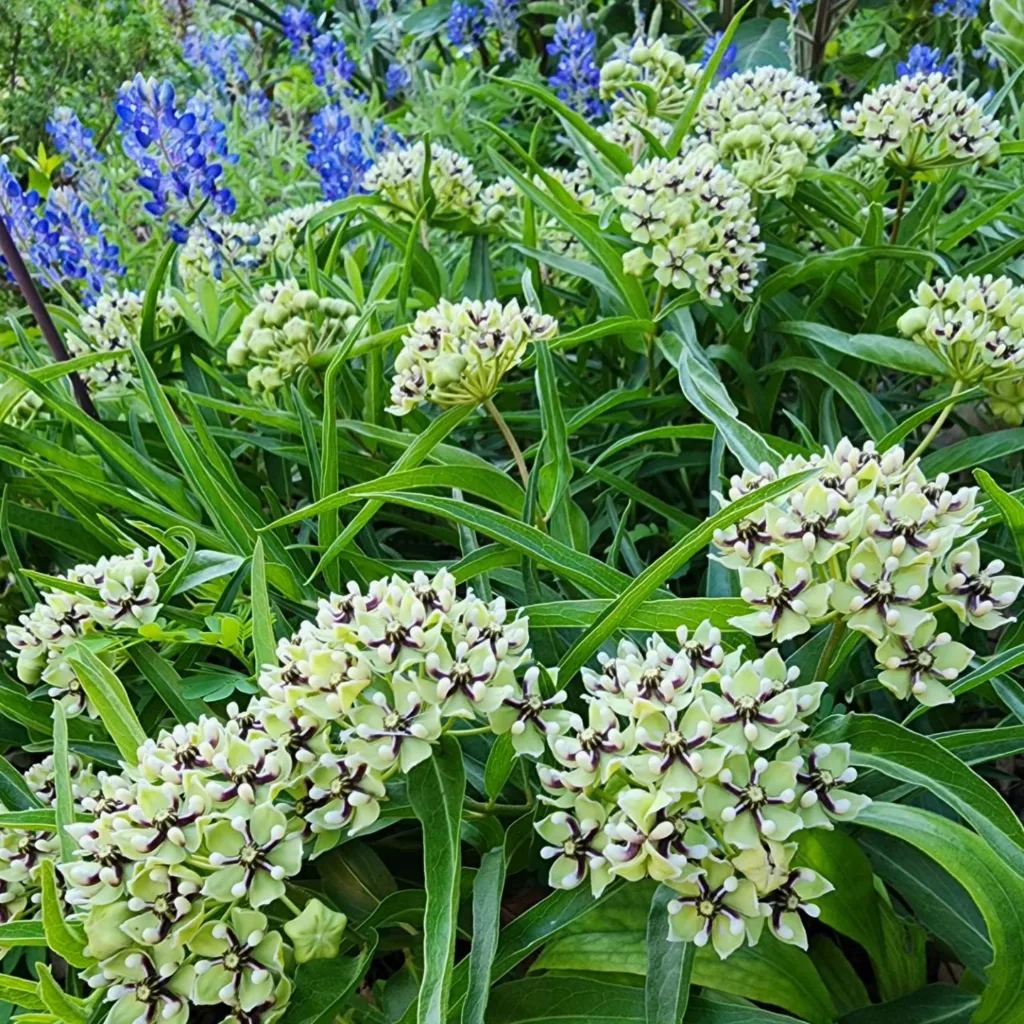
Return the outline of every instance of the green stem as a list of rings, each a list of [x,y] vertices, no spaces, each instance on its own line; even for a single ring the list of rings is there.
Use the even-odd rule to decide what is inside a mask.
[[[301,915],[301,911],[299,907],[285,895],[279,896],[279,901],[285,905],[291,912],[297,916]]]
[[[492,732],[490,725],[462,730],[457,730],[453,729],[448,732],[449,735],[457,737],[463,737],[487,734]]]
[[[467,798],[463,801],[466,809],[480,813],[500,815],[520,815],[530,811],[530,806],[526,804],[505,804],[501,803],[489,804]]]
[[[483,403],[484,407],[491,416],[505,440],[515,461],[524,490],[528,487],[528,473],[523,456],[514,436],[492,399],[488,398]]]
[[[963,390],[963,382],[958,379],[954,384],[951,394],[951,400],[943,409],[925,437],[910,456],[907,462],[912,463],[926,451],[941,429],[956,403],[953,399]]]
[[[840,617],[833,623],[830,634],[821,655],[812,680],[807,681],[827,681],[829,668],[845,632],[845,621]]]

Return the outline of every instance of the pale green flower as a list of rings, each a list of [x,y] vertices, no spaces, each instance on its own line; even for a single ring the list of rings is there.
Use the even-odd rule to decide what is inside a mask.
[[[362,758],[373,768],[381,771],[389,769],[398,759],[402,773],[407,773],[431,755],[431,745],[439,739],[441,732],[441,712],[437,705],[427,704],[412,684],[396,673],[391,683],[393,702],[389,703],[387,695],[380,691],[373,693],[370,703],[364,703],[352,709],[349,716],[355,732],[347,747]]]
[[[570,720],[571,731],[566,735],[554,739],[549,745],[555,757],[562,765],[573,770],[569,778],[573,784],[586,787],[598,783],[605,783],[619,762],[632,751],[635,745],[634,731],[631,723],[623,729],[618,717],[612,709],[594,700],[589,705],[586,722],[575,713]]]
[[[309,796],[314,808],[305,816],[314,833],[337,832],[345,826],[352,835],[372,825],[380,814],[379,800],[386,796],[385,787],[371,767],[358,755],[339,756],[334,753],[322,756],[319,766],[312,772]]]
[[[974,654],[973,650],[953,640],[948,632],[936,634],[937,620],[929,614],[910,636],[889,636],[876,649],[876,660],[886,668],[877,677],[900,700],[912,695],[924,705],[929,706],[953,702],[954,697],[947,684],[955,679],[968,665]]]
[[[284,970],[284,947],[280,933],[268,929],[267,917],[258,911],[236,907],[231,909],[223,920],[209,922],[203,925],[189,943],[190,950],[200,958],[193,964],[196,977],[193,1000],[200,1005],[237,1004],[244,1011],[252,1010],[273,995],[277,977]]]
[[[847,581],[832,581],[831,605],[846,618],[849,628],[863,632],[880,643],[890,631],[902,635],[912,634],[925,618],[926,612],[910,606],[923,597],[928,588],[932,559],[928,552],[917,554],[909,545],[901,555],[884,555],[875,541],[868,537],[849,556],[847,566]]]
[[[699,700],[694,702],[681,714],[673,707],[651,711],[638,720],[634,733],[637,744],[647,753],[639,753],[625,762],[633,778],[642,783],[658,786],[668,793],[696,792],[701,778],[714,776],[720,771],[727,752],[725,747],[711,742],[714,724],[703,703]]]
[[[828,611],[829,583],[811,583],[812,575],[808,566],[786,559],[781,574],[775,564],[770,561],[760,568],[740,568],[741,596],[744,601],[762,610],[729,619],[731,624],[754,636],[771,635],[774,642],[780,643],[805,633],[810,629],[810,619],[822,619]]]
[[[701,871],[684,857],[676,854],[665,844],[676,834],[676,823],[662,813],[676,801],[675,795],[663,789],[628,788],[621,791],[617,799],[619,810],[609,821],[605,830],[611,842],[603,848],[603,853],[610,866],[611,875],[631,881],[638,881],[646,877],[661,881],[693,877]]]
[[[667,884],[681,896],[668,904],[669,922],[669,938],[674,941],[692,942],[700,948],[710,943],[723,961],[748,939],[754,944],[759,936],[762,924],[756,890],[749,880],[737,877],[729,863],[709,858],[703,862],[705,872],[688,881],[668,880]]]
[[[580,795],[573,803],[573,814],[560,809],[535,824],[535,829],[549,845],[541,850],[541,857],[552,861],[548,879],[549,885],[554,888],[573,888],[589,877],[592,893],[598,897],[611,880],[609,865],[603,853],[610,839],[603,829],[608,815],[601,803]]]
[[[774,504],[767,505],[765,509],[767,532],[788,562],[822,564],[828,562],[831,557],[847,549],[847,539],[857,534],[862,517],[859,508],[848,515],[840,514],[843,502],[837,491],[827,489],[820,481],[814,480],[803,488],[790,493],[786,510]]]
[[[1024,578],[1001,574],[1004,567],[1003,560],[994,559],[983,568],[977,540],[971,540],[949,555],[943,565],[936,567],[934,580],[939,600],[952,609],[963,622],[981,629],[992,630],[1014,620],[1002,613],[1014,603],[1024,583]]]
[[[759,847],[762,836],[781,842],[803,826],[802,820],[792,807],[796,798],[797,771],[802,761],[769,760],[759,756],[751,766],[746,754],[728,757],[716,781],[708,782],[701,791],[701,804],[710,818],[724,825],[723,836],[726,842],[740,849]]]
[[[867,796],[844,789],[858,779],[856,769],[850,766],[850,744],[817,744],[806,760],[806,765],[797,774],[800,813],[806,827],[820,827],[831,829],[833,820],[850,821],[871,801]],[[795,743],[791,749],[788,745],[780,752],[780,756],[786,756],[798,750]]]
[[[92,987],[106,987],[106,999],[112,1004],[105,1024],[185,1024],[189,1016],[189,1002],[195,975],[190,967],[181,965],[185,951],[166,944],[162,944],[143,951],[127,949],[102,962],[98,973],[86,980]]]
[[[297,874],[302,864],[302,839],[299,833],[288,833],[288,820],[281,810],[268,803],[255,808],[249,818],[238,816],[231,819],[220,819],[204,826],[203,837],[210,863],[218,869],[204,884],[203,895],[223,903],[230,903],[245,898],[254,907],[260,907],[280,898],[285,892],[284,879]]]
[[[166,865],[155,863],[136,867],[127,886],[129,897],[127,908],[130,914],[119,926],[122,932],[140,945],[153,945],[167,941],[184,946],[202,923],[204,902],[199,896],[203,883],[202,878],[192,870],[180,864]],[[96,941],[89,930],[90,913],[86,926],[91,948]]]
[[[834,886],[820,875],[808,868],[798,868],[791,871],[784,883],[761,897],[761,910],[775,936],[785,943],[807,950],[807,937],[801,914],[816,919],[820,913],[820,909],[809,901],[833,891]]]
[[[168,864],[182,863],[190,853],[195,853],[200,844],[199,821],[210,810],[211,800],[196,774],[188,772],[185,776],[183,789],[179,789],[170,783],[154,784],[143,782],[138,785],[133,806],[129,808],[126,816],[116,819],[122,826],[116,831],[115,837],[121,849],[129,859]]]
[[[543,698],[540,686],[540,673],[538,668],[532,667],[525,673],[521,695],[507,695],[502,704],[488,715],[491,727],[496,734],[510,733],[513,747],[518,755],[528,755],[536,759],[541,758],[551,738],[562,734],[569,728],[571,715],[560,708],[567,698],[565,690],[556,691],[550,698]],[[557,669],[550,672],[557,680]]]

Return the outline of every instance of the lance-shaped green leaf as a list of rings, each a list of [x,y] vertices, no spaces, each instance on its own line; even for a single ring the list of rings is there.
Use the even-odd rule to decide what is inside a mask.
[[[253,654],[255,669],[257,675],[264,666],[276,664],[276,643],[273,625],[273,618],[267,585],[266,561],[262,539],[257,539],[253,552],[250,578],[252,610],[251,621]]]
[[[646,936],[647,968],[645,987],[645,1024],[681,1024],[689,1001],[690,982],[696,949],[692,943],[672,942],[669,937],[668,904],[678,895],[665,885],[660,885],[653,895],[648,916]]]
[[[473,885],[473,939],[470,953],[468,993],[462,1011],[462,1024],[484,1024],[491,988],[491,970],[499,940],[501,900],[504,886],[506,866],[506,854],[503,843],[483,854]]]
[[[66,711],[60,701],[53,701],[54,732],[53,737],[53,758],[55,801],[54,806],[61,860],[66,862],[72,859],[75,847],[74,841],[67,831],[67,826],[74,821],[74,801],[71,784]]]
[[[91,1006],[84,1001],[69,995],[57,984],[48,965],[41,964],[36,968],[39,979],[38,993],[47,1010],[55,1016],[63,1024],[87,1024],[91,1015]]]
[[[423,827],[423,856],[425,887],[427,896],[424,924],[424,966],[418,999],[417,1024],[443,1024],[448,1013],[458,915],[461,853],[460,825],[465,788],[465,770],[461,748],[454,738],[444,737],[430,758],[418,765],[408,776],[408,789],[410,802]]]
[[[84,953],[86,942],[84,933],[79,925],[69,922],[63,905],[62,896],[57,886],[56,870],[51,860],[42,861],[40,872],[41,890],[42,921],[50,948],[73,966],[81,969],[91,966],[95,961]]]
[[[358,956],[345,956],[333,959],[315,959],[299,965],[295,975],[293,993],[287,1009],[280,1019],[280,1024],[329,1024],[336,1019],[365,977],[372,962],[378,939],[376,931],[368,927],[365,931],[366,943]]]

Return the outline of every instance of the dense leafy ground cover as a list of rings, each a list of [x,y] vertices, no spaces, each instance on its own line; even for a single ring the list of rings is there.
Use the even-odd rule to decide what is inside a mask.
[[[1024,579],[1024,152],[1020,113],[1024,12],[1010,0],[940,0],[940,4],[628,4],[351,2],[283,8],[263,1],[63,4],[13,2],[0,13],[0,217],[6,234],[0,293],[0,510],[7,651],[0,674],[0,1015],[27,1024],[233,1024],[623,1022],[1024,1022],[1024,825],[1020,822],[1024,633],[1014,616]]]

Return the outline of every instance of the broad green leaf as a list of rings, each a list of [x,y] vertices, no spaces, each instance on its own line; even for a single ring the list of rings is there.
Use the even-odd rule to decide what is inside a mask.
[[[461,858],[460,823],[465,787],[465,771],[461,747],[452,737],[446,737],[435,748],[433,755],[414,769],[407,778],[410,802],[423,827],[423,862],[427,899],[424,923],[424,965],[418,1000],[417,1024],[443,1024],[448,1013],[456,935]]]
[[[804,338],[816,342],[843,354],[861,359],[868,363],[918,375],[942,378],[948,374],[948,368],[927,347],[907,339],[871,334],[861,334],[851,335],[819,323],[807,321],[786,321],[773,326],[773,330],[783,334]]]
[[[46,809],[13,811],[0,812],[0,828],[7,828],[20,831],[56,831],[57,827],[55,811],[47,807]]]
[[[202,715],[211,713],[209,707],[202,701],[186,697],[183,692],[185,684],[170,661],[160,655],[148,644],[142,643],[133,645],[127,649],[128,656],[179,723],[185,724],[197,721]]]
[[[76,642],[67,649],[66,656],[107,730],[125,761],[132,765],[137,764],[138,748],[146,742],[146,734],[137,717],[122,683],[114,672],[83,644]]]
[[[31,1011],[43,1011],[46,1007],[39,993],[38,983],[6,974],[0,974],[0,1001]]]
[[[73,859],[75,850],[75,842],[66,829],[74,820],[74,800],[71,784],[66,711],[60,701],[54,700],[53,705],[53,760],[55,797],[54,807],[61,861],[67,863]]]
[[[424,511],[467,526],[516,550],[588,590],[612,596],[622,590],[630,578],[587,555],[582,554],[522,522],[470,503],[444,498],[381,491],[368,496],[374,499]]]
[[[645,1024],[679,1024],[683,1019],[689,1000],[690,978],[692,972],[696,948],[693,944],[670,941],[667,906],[678,895],[665,885],[660,885],[652,898],[647,924],[646,939],[647,961],[645,989]]]
[[[0,924],[0,947],[4,948],[25,947],[45,947],[49,945],[42,920],[31,920],[29,921],[13,921]]]
[[[840,1024],[924,1024],[970,1024],[979,1002],[979,997],[948,984],[933,984],[897,1000],[862,1008],[843,1017]]]
[[[250,582],[251,586],[252,614],[251,624],[254,665],[257,675],[264,666],[276,664],[276,642],[273,625],[273,615],[268,594],[265,556],[262,540],[258,538],[253,550]]]
[[[670,633],[683,624],[693,630],[705,619],[724,631],[736,631],[729,623],[730,618],[749,611],[749,606],[739,598],[670,598],[645,601],[633,611],[627,628]],[[529,617],[531,628],[585,628],[591,626],[614,606],[616,599],[597,599],[593,600],[562,601],[525,606],[522,612]]]
[[[489,799],[496,800],[505,786],[512,771],[515,761],[515,751],[509,733],[502,733],[496,737],[491,747],[484,769],[484,790]]]
[[[363,980],[372,963],[377,941],[377,932],[367,928],[366,944],[358,957],[345,956],[333,959],[314,959],[299,965],[295,975],[292,995],[288,1007],[280,1020],[281,1024],[329,1024],[334,1021]]]
[[[986,973],[986,984],[980,1004],[972,1020],[976,1024],[1016,1024],[1024,997],[1024,973],[1020,969],[1024,959],[1024,878],[1001,859],[983,837],[939,815],[915,808],[894,804],[876,802],[863,809],[857,819],[858,826],[875,829],[899,838],[927,854],[966,888],[978,906],[987,925],[994,952],[994,959]]]
[[[968,969],[981,978],[994,955],[983,918],[964,887],[937,863],[915,848],[891,836],[880,833],[865,832],[858,836],[858,843],[868,855],[876,873],[897,891],[913,912],[915,919],[938,940],[951,950]]]
[[[778,497],[788,492],[815,474],[814,470],[784,477],[726,506],[681,540],[634,579],[586,633],[576,641],[559,663],[560,679],[570,680],[616,629],[629,628],[634,613],[659,587],[708,544],[717,530],[725,528]]]
[[[73,966],[82,969],[90,966],[96,962],[84,953],[86,942],[82,927],[69,921],[63,905],[63,898],[57,883],[56,870],[52,861],[46,860],[41,863],[40,875],[42,891],[41,895],[42,921],[49,947]]]
[[[998,459],[1003,459],[1024,449],[1024,426],[998,431],[980,436],[966,438],[925,456],[921,462],[921,469],[930,479],[942,472],[953,474],[962,470],[973,468]]]
[[[973,826],[1010,865],[1024,877],[1024,827],[1000,794],[955,756],[933,740],[875,715],[851,714],[826,720],[814,734],[815,742],[847,742],[851,744],[851,762],[859,767],[873,768],[893,778],[925,788],[947,804]]]
[[[39,980],[38,993],[45,1007],[64,1024],[87,1024],[91,1015],[91,1008],[88,1004],[65,993],[54,979],[49,966],[42,963],[36,968]]]
[[[469,961],[469,985],[462,1011],[462,1024],[484,1024],[491,988],[491,970],[499,939],[501,903],[506,871],[506,856],[503,844],[484,853],[473,883],[473,937]]]
[[[984,32],[984,41],[1013,66],[1024,66],[1024,4],[1019,0],[992,0],[990,8],[994,26]]]
[[[28,787],[21,773],[14,768],[6,758],[0,756],[0,805],[9,808],[14,811],[35,809],[41,807],[41,803]]]
[[[1016,547],[1019,565],[1024,566],[1024,504],[1001,488],[986,470],[976,469],[973,476],[1000,511]]]

